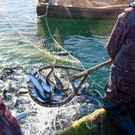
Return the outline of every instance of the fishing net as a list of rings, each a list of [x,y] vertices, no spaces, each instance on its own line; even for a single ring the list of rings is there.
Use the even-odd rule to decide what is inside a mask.
[[[42,68],[38,72],[38,67],[34,68],[31,72],[27,72],[22,68],[24,67],[13,67],[9,66],[11,67],[1,69],[0,72],[0,94],[3,99],[18,121],[20,123],[24,133],[26,134],[35,135],[39,133],[40,132],[44,133],[43,132],[47,135],[51,133],[52,134],[58,129],[60,129],[69,126],[69,124],[73,121],[86,114],[89,112],[91,112],[96,108],[100,106],[99,102],[94,97],[90,96],[87,92],[87,86],[89,85],[82,85],[82,86],[76,94],[74,90],[75,89],[73,89],[68,77],[74,73],[77,73],[83,70],[82,69],[72,68],[63,66],[55,66],[55,72],[54,70],[55,76],[56,76],[61,79],[63,85],[63,89],[61,92],[61,90],[56,93],[52,93],[51,100],[50,99],[48,103],[46,99],[44,99],[40,98],[39,94],[35,93],[34,88],[30,87],[29,80],[27,80],[27,76],[31,74],[36,75],[37,78],[44,79],[41,77],[46,77],[52,68],[51,66],[47,66]],[[54,87],[56,86],[55,81],[54,74],[51,74],[49,78],[51,79],[51,82]],[[31,130],[27,127],[31,126]],[[69,76],[65,76],[66,73]],[[39,74],[36,73],[39,72],[41,73]],[[63,96],[65,100],[61,99],[63,98]],[[65,96],[66,96],[68,97],[66,99]],[[31,95],[31,99],[30,97],[29,95]]]
[[[65,82],[61,85],[64,86],[68,85],[68,88],[59,88],[64,91],[63,94],[64,96],[62,100],[59,99],[59,102],[53,102],[52,97],[53,99],[55,98],[56,100],[56,97],[53,90],[53,92],[51,92],[51,96],[50,95],[47,99],[51,97],[52,98],[48,101],[44,100],[44,96],[40,96],[42,95],[44,95],[39,92],[41,90],[36,90],[32,83],[35,82],[32,80],[36,79],[35,80],[37,79],[37,83],[43,80],[44,79],[41,79],[41,73],[39,76],[39,72],[37,72],[33,74],[32,73],[30,78],[35,77],[29,81],[29,86],[30,94],[33,100],[38,102],[38,103],[43,105],[46,106],[56,106],[65,104],[71,100],[75,95],[75,91],[74,82],[72,82],[70,81],[70,77],[71,75],[76,73],[77,72],[82,71],[83,66],[82,68],[80,61],[73,56],[66,50],[58,42],[53,35],[50,29],[48,22],[48,16],[49,3],[47,7],[46,6],[45,20],[45,24],[48,34],[48,36],[42,38],[41,41],[37,44],[39,45],[38,47],[43,49],[41,50],[46,52],[44,52],[47,58],[48,58],[47,62],[50,61],[52,62],[52,67],[56,66],[55,67],[54,69],[56,73],[61,73],[60,76],[60,80],[58,81]],[[48,83],[53,82],[53,85],[49,86],[54,88],[56,85],[56,78],[58,79],[58,76],[57,76],[53,74],[53,75],[49,81],[47,79]],[[42,71],[48,72],[48,73],[45,74],[49,74],[48,69],[49,70],[51,69],[50,67],[46,68],[42,68]],[[69,68],[60,66],[61,65],[66,65],[70,66]],[[46,79],[48,75],[44,75],[44,77],[42,73],[42,78],[45,78]],[[64,78],[64,81],[62,76],[66,76],[68,78]],[[59,64],[59,67],[54,65]],[[81,89],[82,86],[78,86],[81,87],[78,89]],[[55,84],[54,81],[54,77],[55,79]],[[79,68],[81,69],[77,69],[77,67]],[[45,84],[46,86],[48,85],[46,84]],[[66,91],[63,90],[67,89],[66,90]],[[34,75],[37,74],[36,76]],[[78,85],[80,85],[79,83]],[[41,68],[40,70],[41,71]],[[66,85],[65,83],[66,82]],[[53,95],[55,96],[52,96]]]
[[[47,59],[45,60],[49,61],[47,62],[52,64],[67,65],[76,66],[80,67],[77,65],[80,65],[80,61],[74,57],[59,44],[58,42],[52,41],[47,38],[43,39],[41,39],[40,44],[40,49],[41,47],[43,51],[44,50],[45,55],[44,53],[41,57],[46,57]]]
[[[0,93],[9,108],[20,123],[25,135],[36,135],[40,133],[48,135],[54,133],[58,129],[68,126],[71,122],[85,114],[94,110],[99,104],[95,98],[88,96],[84,91],[84,95],[75,95],[73,88],[67,90],[64,88],[66,92],[65,93],[68,97],[66,101],[58,99],[62,104],[55,104],[51,102],[47,104],[38,100],[36,96],[35,100],[32,92],[33,89],[30,88],[26,80],[28,73],[39,73],[39,69],[42,69],[39,75],[45,77],[45,74],[41,74],[44,72],[50,72],[45,69],[46,62],[45,64],[32,67],[32,69],[27,71],[22,67],[17,67],[16,65],[10,66],[6,68],[5,67],[1,69],[1,91]],[[33,42],[28,38],[20,31],[15,28],[11,22],[9,22],[10,25],[21,38],[27,42],[32,46],[39,52],[38,56],[46,59],[47,65],[51,64],[51,66],[58,64],[57,66],[64,65],[64,68],[60,67],[61,68],[55,68],[55,70],[58,74],[56,76],[60,73],[66,77],[81,71],[84,70],[80,63],[80,61],[75,58],[61,46],[48,38],[48,41],[51,40],[51,42],[45,45],[46,38],[41,39],[37,46],[35,41]],[[64,82],[61,78],[62,84],[63,82],[66,87],[65,83],[71,85],[68,78],[63,78]],[[69,73],[64,69],[66,64],[69,66]],[[44,108],[48,106],[52,108]],[[71,68],[76,68],[75,70]],[[32,97],[30,99],[29,95]],[[95,102],[95,105],[92,104]],[[49,70],[52,68],[48,68]],[[58,106],[63,105],[60,107]],[[83,108],[82,105],[80,105],[83,104]],[[31,127],[31,131],[30,128],[28,128]]]
[[[63,44],[56,39],[55,35],[53,35],[49,27],[48,20],[44,19],[48,35],[46,35],[36,40],[32,40],[28,37],[23,34],[23,31],[18,30],[11,22],[12,18],[7,20],[7,21],[21,39],[27,43],[31,46],[31,51],[33,51],[34,58],[38,58],[42,64],[37,66],[36,64],[33,68],[32,64],[32,69],[27,71],[22,67],[13,67],[5,68],[1,69],[1,79],[0,83],[1,91],[0,93],[6,103],[17,119],[20,123],[23,130],[24,134],[29,135],[34,135],[43,134],[47,135],[51,134],[52,135],[57,129],[61,129],[68,126],[75,120],[93,111],[97,108],[101,106],[99,99],[102,95],[99,90],[92,95],[95,88],[100,89],[101,87],[96,83],[98,82],[93,82],[89,81],[89,85],[87,81],[86,81],[79,90],[76,94],[71,81],[70,83],[70,78],[72,75],[84,70],[84,68],[79,60],[74,57],[69,51],[65,50]],[[57,98],[59,102],[52,100],[50,100],[54,102],[46,102],[46,100],[38,100],[40,94],[36,95],[36,91],[32,93],[34,90],[33,85],[26,81],[27,75],[34,75],[39,82],[44,80],[52,68],[52,66],[55,70],[54,74],[51,75],[49,81],[53,90],[56,85],[56,80],[60,80],[63,84],[64,95],[67,95],[67,98],[64,97],[65,101],[59,98]],[[90,84],[94,88],[88,88]],[[52,96],[56,97],[54,91]],[[77,80],[77,83],[80,82],[81,79]],[[87,91],[91,89],[90,93]],[[45,62],[44,64],[43,59]],[[62,64],[64,67],[63,69]],[[68,68],[65,67],[68,66]]]
[[[30,96],[31,94],[32,99],[41,105],[48,107],[59,106],[66,104],[71,102],[71,101],[75,96],[80,95],[85,93],[88,85],[84,84],[86,77],[82,77],[77,80],[72,80],[71,77],[73,74],[77,74],[79,72],[84,70],[80,69],[64,66],[59,66],[55,65],[53,66],[48,66],[40,69],[40,71],[30,75],[29,76],[30,79],[29,84]],[[39,87],[40,83],[43,88],[44,89],[39,89],[40,85]],[[37,83],[33,81],[37,79]],[[39,82],[39,84],[38,86],[36,85]],[[34,86],[35,86],[37,87],[35,88]],[[33,78],[34,77],[36,78]]]

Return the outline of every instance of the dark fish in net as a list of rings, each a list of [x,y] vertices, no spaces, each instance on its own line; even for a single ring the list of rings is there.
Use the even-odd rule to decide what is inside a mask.
[[[79,72],[83,70],[81,69],[67,67],[61,66],[52,67],[54,66],[49,66],[38,70],[40,71],[32,74],[27,74],[28,84],[29,93],[34,101],[43,106],[49,107],[60,106],[70,102],[77,94],[81,93],[81,91],[87,87],[86,83],[82,84],[84,85],[79,86],[80,84],[80,80],[76,80],[74,81],[70,80],[70,77],[71,75]],[[80,87],[77,91],[78,86]]]

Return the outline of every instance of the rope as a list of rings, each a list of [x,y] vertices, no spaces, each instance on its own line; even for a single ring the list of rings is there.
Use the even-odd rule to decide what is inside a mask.
[[[54,42],[55,43],[57,43],[55,44],[61,47],[57,41],[52,34],[48,23],[48,14],[49,6],[51,6],[51,4],[52,0],[49,0],[49,2],[46,8],[45,17],[45,21],[47,28],[48,32],[50,36]],[[99,36],[97,35],[93,35],[93,37],[102,39],[106,40],[108,37]],[[99,90],[95,89],[94,91],[102,98],[103,98],[103,96]],[[92,83],[96,84],[100,89],[104,89],[103,88],[102,86],[97,84],[93,79],[92,82]],[[82,68],[85,69],[84,65],[80,62]],[[100,43],[104,44],[103,43],[103,42],[100,41]],[[98,40],[98,42],[99,42],[99,41]]]
[[[69,56],[73,59],[77,60],[78,62],[78,59],[77,59],[70,54],[67,50],[62,47],[54,37],[52,33],[51,32],[48,22],[48,17],[49,7],[51,6],[52,0],[49,0],[49,2],[47,6],[46,7],[45,17],[45,21],[47,29],[48,32],[50,37],[51,37],[55,44],[54,45],[56,44],[57,46],[54,47],[62,49],[67,53],[68,53]]]

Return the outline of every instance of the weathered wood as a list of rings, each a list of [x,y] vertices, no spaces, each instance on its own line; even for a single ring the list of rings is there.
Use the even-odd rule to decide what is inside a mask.
[[[103,7],[92,7],[88,8],[72,7],[68,7],[56,6],[54,5],[49,7],[49,9],[48,16],[50,17],[54,17],[71,18],[79,18],[96,19],[112,19],[116,18],[117,15],[122,12],[124,8],[128,7],[128,5],[124,4],[120,5],[115,5]],[[47,3],[41,3],[43,4],[38,4],[37,7],[37,15],[40,16],[45,15]]]
[[[107,118],[107,113],[105,109],[101,108],[102,109],[99,109],[92,113],[76,121],[69,127],[63,130],[57,132],[55,135],[118,135],[118,134],[117,130],[113,127],[112,126],[110,122]]]

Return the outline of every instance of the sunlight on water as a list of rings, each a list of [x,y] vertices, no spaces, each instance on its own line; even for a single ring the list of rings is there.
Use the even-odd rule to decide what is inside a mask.
[[[36,43],[37,38],[36,35],[36,19],[35,6],[35,2],[33,1],[29,1],[27,2],[23,0],[21,1],[11,1],[5,0],[7,1],[3,2],[2,3],[1,9],[4,12],[1,12],[0,23],[1,27],[0,34],[0,45],[1,51],[0,56],[0,61],[2,65],[9,65],[14,63],[22,65],[28,64],[32,64],[34,60],[35,62],[38,61],[40,62],[41,61],[37,58],[32,59],[33,55],[38,51],[28,42],[27,42],[25,38],[21,37],[21,34],[20,36],[19,32],[27,38],[27,39]]]

